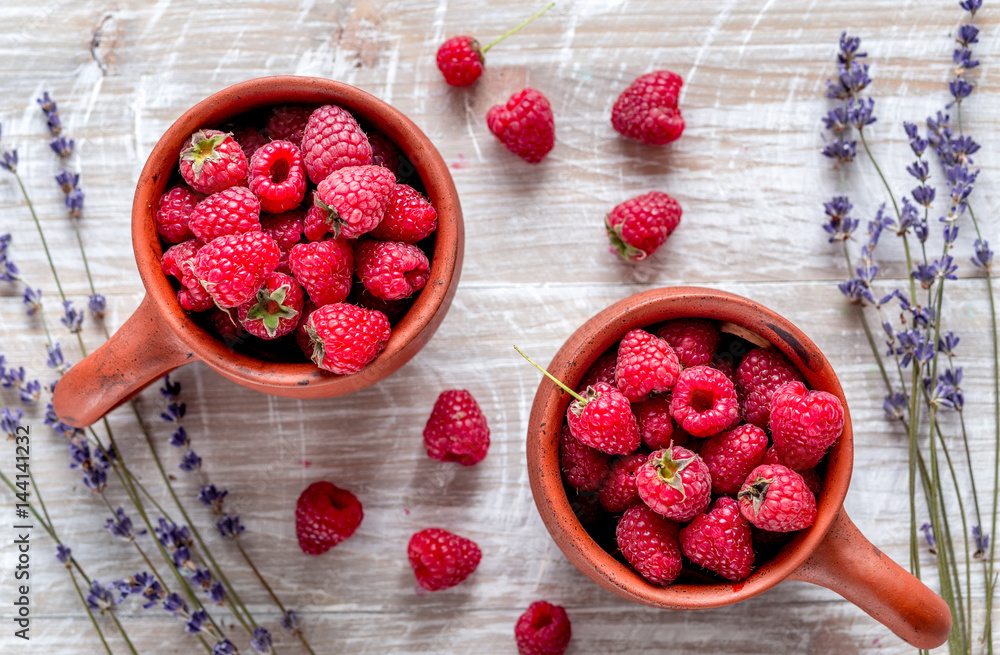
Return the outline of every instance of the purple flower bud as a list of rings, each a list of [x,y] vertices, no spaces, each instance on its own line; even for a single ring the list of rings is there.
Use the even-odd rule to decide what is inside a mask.
[[[218,520],[216,524],[220,534],[223,538],[236,539],[245,530],[244,526],[240,523],[239,515],[231,515],[226,513]]]
[[[272,646],[272,638],[269,632],[265,628],[259,627],[253,630],[253,637],[250,643],[252,648],[260,655],[270,655],[273,653]]]
[[[17,437],[23,415],[23,411],[19,408],[15,408],[5,407],[0,413],[0,429],[7,434],[8,438],[12,438]]]
[[[60,543],[56,545],[57,547],[56,557],[58,561],[64,564],[68,565],[71,557],[71,549]]]

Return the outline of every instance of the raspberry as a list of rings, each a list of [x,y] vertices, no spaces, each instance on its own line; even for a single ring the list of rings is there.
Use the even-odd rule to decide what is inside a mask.
[[[669,409],[671,400],[669,396],[661,395],[633,406],[643,444],[654,450],[671,447],[675,428]]]
[[[680,521],[689,520],[701,513],[708,505],[711,499],[711,478],[707,467],[698,455],[685,447],[675,446],[651,453],[636,475],[636,485],[640,498],[656,512],[668,518]]]
[[[518,619],[514,631],[519,655],[562,655],[566,650],[571,639],[571,624],[564,608],[545,601],[537,601],[532,603]]]
[[[206,194],[213,194],[233,186],[246,186],[249,170],[246,157],[241,147],[230,134],[215,130],[199,130],[191,135],[187,143],[180,153],[180,173],[185,182],[197,191]]]
[[[604,482],[598,491],[600,505],[610,512],[623,512],[631,506],[641,501],[636,485],[635,479],[638,471],[645,463],[650,453],[646,452],[636,452],[618,460],[611,468]]]
[[[337,105],[324,105],[314,110],[309,117],[301,141],[301,146],[304,163],[310,180],[317,185],[334,171],[345,167],[367,165],[371,163],[372,150],[367,137],[351,113]]]
[[[768,446],[768,438],[766,433],[758,427],[750,424],[744,424],[731,431],[723,432],[706,440],[699,452],[711,475],[713,493],[724,495],[736,495],[748,475],[757,465],[761,463]]]
[[[742,407],[745,420],[762,428],[768,427],[772,396],[777,388],[789,382],[802,381],[801,375],[786,357],[776,350],[761,348],[755,348],[746,355],[737,367],[735,381],[742,397]]]
[[[669,71],[661,70],[642,75],[632,82],[620,95],[613,106],[611,120],[613,128],[624,136],[651,145],[662,145],[672,142],[681,136],[684,128],[684,122],[678,107],[678,97],[683,81],[679,76]]]
[[[373,230],[382,220],[395,184],[395,178],[391,172],[381,167],[367,165],[341,168],[320,182],[314,195],[314,205],[320,209],[324,230],[332,231],[334,235],[351,239]],[[307,215],[307,237],[314,240],[314,219],[314,215]]]
[[[680,530],[679,537],[681,550],[690,561],[718,574],[727,579],[736,582],[743,580],[750,574],[754,561],[754,554],[750,524],[741,516],[737,501],[729,497],[719,497],[709,512],[698,516],[687,526]]]
[[[433,233],[437,226],[437,214],[435,209],[421,193],[406,184],[396,184],[393,188],[382,221],[368,234],[372,237],[380,240],[416,243]]]
[[[592,387],[588,388],[583,401],[577,400],[572,401],[567,410],[567,422],[574,437],[583,443],[609,454],[627,454],[633,452],[640,444],[641,440],[635,418],[631,411],[630,404],[626,397],[617,389],[606,384],[598,383]]]
[[[296,533],[300,547],[304,553],[312,555],[322,554],[354,534],[363,519],[363,508],[356,496],[349,491],[339,488],[327,481],[319,481],[313,483],[300,494],[296,506],[295,518],[296,522]]]
[[[295,279],[283,273],[273,272],[265,280],[263,285],[256,295],[237,307],[237,314],[240,322],[249,333],[262,339],[271,340],[291,333],[300,322],[302,308],[304,303],[302,289]]]
[[[630,402],[638,402],[646,399],[650,393],[669,391],[676,383],[680,370],[678,359],[673,350],[667,342],[641,329],[633,329],[623,336],[619,344],[615,375],[615,384]]]
[[[367,309],[377,310],[386,315],[391,324],[395,325],[406,313],[412,303],[409,299],[389,301],[384,300],[375,296],[362,285],[353,285],[351,293],[347,301]]]
[[[192,238],[172,246],[165,251],[161,260],[161,267],[164,273],[174,277],[183,282],[185,277],[191,280],[190,265],[201,245],[197,240]]]
[[[309,317],[318,307],[306,298],[301,313],[302,319],[293,331],[294,339],[300,350],[307,359],[311,360],[314,353],[315,347],[313,342],[306,330]]]
[[[389,320],[380,312],[368,310],[352,305],[337,303],[323,306],[311,313],[307,319],[305,331],[315,345],[311,358],[320,368],[339,375],[347,375],[360,371],[381,352],[390,336]]]
[[[577,387],[577,391],[582,394],[585,393],[588,386],[594,386],[596,383],[601,382],[615,387],[615,370],[617,363],[617,352],[604,353],[590,368]]]
[[[562,475],[566,482],[576,489],[582,491],[594,491],[599,488],[609,472],[609,459],[607,454],[583,444],[573,437],[567,425],[563,424],[560,435],[560,467]]]
[[[682,566],[682,557],[678,537],[678,524],[658,514],[645,505],[636,505],[629,508],[620,519],[616,531],[617,545],[626,559],[645,579],[654,584],[664,586],[674,581],[680,573]]]
[[[185,185],[177,185],[166,192],[159,198],[156,216],[157,231],[164,241],[171,243],[179,243],[192,237],[189,227],[189,221],[194,208],[204,197]]]
[[[241,147],[248,162],[252,159],[253,154],[260,148],[271,141],[261,132],[257,129],[252,127],[248,127],[234,131],[233,137]]]
[[[429,276],[429,262],[425,254],[415,245],[398,242],[369,240],[360,244],[355,251],[355,260],[357,275],[364,287],[377,297],[388,301],[404,299],[423,288]]]
[[[302,105],[288,105],[273,108],[265,123],[264,132],[270,140],[282,140],[290,142],[301,148],[305,129],[311,115],[316,108],[312,106]]]
[[[456,462],[465,466],[472,466],[483,460],[487,454],[490,442],[487,421],[474,397],[467,390],[445,390],[438,397],[423,432],[424,445],[430,458],[441,462]]]
[[[302,238],[304,227],[304,211],[299,209],[276,214],[262,214],[260,219],[261,225],[261,231],[269,235],[275,242],[281,254],[278,268],[280,272],[289,273],[290,269],[288,265],[288,255],[292,247],[299,243]]]
[[[280,213],[297,207],[303,200],[307,183],[301,154],[298,147],[287,141],[280,140],[271,142],[258,149],[251,159],[250,166],[250,189],[257,195],[263,212]]]
[[[240,186],[234,186],[208,196],[194,207],[189,220],[189,228],[196,238],[204,242],[226,235],[260,231],[260,224],[259,220],[260,206],[258,199],[250,189]]]
[[[822,490],[823,484],[822,478],[816,468],[795,471],[802,476],[808,488],[813,492],[814,496],[819,496]],[[765,453],[759,464],[777,464],[786,465],[781,460],[773,444]]]
[[[394,143],[382,133],[376,131],[372,131],[367,134],[372,151],[372,164],[383,167],[398,175],[399,171],[401,153]]]
[[[738,495],[740,512],[748,521],[759,528],[775,532],[789,532],[803,529],[813,524],[817,511],[815,497],[809,489],[801,475],[785,466],[764,464],[755,468],[747,478]]]
[[[505,105],[496,105],[488,111],[486,118],[489,129],[510,151],[530,163],[539,163],[554,146],[555,134],[554,118],[549,100],[536,89],[526,88],[512,95]]]
[[[716,350],[721,339],[721,333],[716,323],[712,320],[696,318],[686,318],[669,321],[656,331],[656,335],[669,343],[678,357],[681,365],[688,367],[711,364]]]
[[[215,306],[215,302],[211,296],[199,284],[195,283],[190,286],[183,288],[177,292],[178,301],[182,308],[188,311],[195,312],[200,312],[205,311]]]
[[[844,424],[844,410],[840,400],[836,396],[824,391],[808,390],[802,382],[790,382],[776,389],[772,398],[770,419],[769,423],[776,451],[782,461],[790,468],[797,470],[812,468],[820,461],[827,450],[841,435]]]
[[[472,85],[483,73],[484,57],[477,40],[470,36],[456,36],[443,43],[437,52],[436,59],[437,65],[448,85],[456,87],[462,87]]]
[[[229,347],[233,348],[247,339],[249,334],[238,321],[235,321],[229,312],[223,310],[215,307],[213,302],[212,307],[207,314],[208,321],[216,336]]]
[[[278,249],[273,240],[261,231],[221,236],[211,241],[200,249],[193,261],[192,269],[194,275],[216,303],[223,308],[236,307],[255,295],[268,275],[275,270],[280,257]]]
[[[605,226],[610,245],[609,250],[629,261],[641,261],[658,250],[680,223],[682,212],[681,207],[674,198],[663,192],[654,191],[630,199],[616,206],[605,218]]]
[[[408,557],[418,583],[424,590],[435,591],[451,587],[460,583],[470,576],[479,564],[482,554],[477,544],[466,538],[439,528],[428,528],[414,534],[408,543]]]
[[[326,222],[329,212],[314,204],[309,206],[304,216],[304,220],[303,235],[310,241],[320,241],[329,233],[328,226]]]
[[[353,250],[348,242],[342,238],[318,242],[312,242],[293,246],[288,255],[288,264],[294,276],[303,287],[311,300],[318,306],[343,302],[350,293],[354,268]]]
[[[683,370],[674,386],[671,401],[671,414],[679,426],[692,435],[698,437],[705,437],[716,434],[730,426],[739,416],[738,402],[734,385],[721,371],[705,366],[696,366]]]

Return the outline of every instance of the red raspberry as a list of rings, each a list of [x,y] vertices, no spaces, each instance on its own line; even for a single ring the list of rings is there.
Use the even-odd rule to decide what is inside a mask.
[[[636,404],[633,408],[639,428],[641,437],[644,444],[654,450],[671,447],[675,430],[674,423],[669,411],[671,399],[666,395],[659,395],[647,401]]]
[[[604,482],[598,490],[598,496],[601,506],[610,512],[616,513],[624,511],[634,504],[641,502],[636,485],[635,479],[638,471],[645,463],[648,457],[649,452],[636,452],[618,460],[611,468]]]
[[[381,167],[368,165],[342,168],[333,172],[319,184],[314,195],[314,205],[322,210],[323,228],[332,231],[334,235],[352,239],[373,230],[382,220],[395,184],[395,178],[391,172]],[[315,239],[314,216],[310,213],[307,217],[307,238]]]
[[[287,141],[271,141],[255,152],[250,163],[250,188],[257,195],[263,212],[280,213],[297,207],[304,199],[307,182],[301,154],[298,147]]]
[[[724,496],[717,499],[709,512],[698,516],[687,526],[680,530],[679,538],[681,550],[690,561],[718,574],[731,581],[738,582],[749,576],[754,562],[754,554],[750,524],[741,516],[737,502],[734,498]]]
[[[233,348],[240,343],[244,342],[249,336],[249,334],[238,321],[234,321],[233,317],[228,312],[218,308],[212,302],[212,307],[207,314],[208,321],[216,336],[229,347]]]
[[[295,279],[283,273],[273,272],[265,280],[263,285],[256,295],[237,307],[237,314],[240,322],[249,333],[262,339],[271,340],[291,333],[301,321],[301,313],[304,301],[302,289]]]
[[[355,251],[355,259],[357,275],[364,287],[377,297],[387,300],[398,300],[406,298],[423,288],[429,276],[429,261],[421,249],[414,245],[399,242],[367,240],[360,244]]]
[[[179,243],[192,237],[189,227],[189,221],[194,208],[204,197],[185,185],[177,185],[166,192],[159,198],[156,216],[157,231],[164,241],[171,243]]]
[[[368,234],[373,238],[389,241],[399,241],[407,243],[416,243],[433,233],[437,226],[437,214],[435,209],[422,194],[406,184],[396,184],[393,188],[382,221]]]
[[[510,151],[530,163],[539,163],[553,147],[555,139],[555,125],[550,103],[545,96],[535,89],[526,88],[512,95],[505,105],[496,105],[488,111],[486,118],[489,129]]]
[[[658,514],[644,504],[631,506],[620,519],[616,531],[617,545],[628,562],[647,580],[653,584],[663,586],[668,585],[676,579],[682,569],[682,557],[678,537],[679,524]]]
[[[790,382],[776,389],[772,398],[770,419],[769,423],[775,448],[782,461],[789,467],[796,470],[808,469],[817,465],[828,449],[842,434],[844,423],[844,410],[840,400],[836,396],[824,391],[808,390],[802,382]]]
[[[211,241],[199,250],[192,264],[193,273],[218,306],[225,308],[236,307],[255,295],[268,275],[275,270],[281,255],[273,240],[261,231],[221,236]]]
[[[391,324],[395,325],[406,313],[412,304],[411,299],[388,301],[382,299],[375,296],[362,285],[353,285],[351,293],[347,302],[369,309],[380,311],[387,316]]]
[[[304,222],[303,235],[310,241],[319,241],[325,238],[329,232],[327,222],[326,222],[329,215],[327,211],[314,204],[309,206],[304,216]]]
[[[750,424],[744,424],[730,431],[723,432],[706,440],[699,452],[711,475],[713,493],[724,495],[735,495],[741,487],[747,476],[757,465],[761,463],[768,446],[768,438],[766,433],[758,427]]]
[[[617,389],[606,384],[598,383],[588,389],[583,401],[577,400],[572,401],[567,410],[567,422],[575,438],[587,445],[609,454],[627,454],[633,452],[640,444],[641,440],[635,418],[631,411],[630,404],[626,397]]]
[[[311,360],[315,350],[315,345],[306,330],[309,317],[318,307],[307,298],[304,303],[301,315],[302,319],[293,332],[296,343],[303,354],[307,359]]]
[[[261,225],[261,231],[272,237],[277,245],[281,254],[278,270],[284,273],[291,273],[288,264],[288,255],[292,247],[299,243],[303,237],[305,211],[298,209],[277,214],[262,214],[260,219]]]
[[[265,123],[264,132],[269,139],[288,141],[301,148],[305,129],[311,115],[316,108],[312,106],[302,105],[288,105],[273,108]]]
[[[477,544],[468,539],[439,528],[428,528],[414,534],[408,543],[408,557],[418,583],[424,590],[435,591],[451,587],[461,583],[475,571],[481,559],[482,553]]]
[[[313,483],[302,492],[296,504],[296,533],[300,547],[304,553],[314,555],[322,554],[354,534],[363,519],[363,508],[356,496],[349,491],[339,488],[327,481],[319,481]]]
[[[803,529],[813,524],[817,511],[815,497],[809,489],[801,475],[785,466],[764,464],[755,468],[747,478],[738,495],[740,512],[748,521],[759,528],[775,532],[789,532]]]
[[[788,382],[802,381],[801,375],[786,357],[776,350],[761,348],[755,348],[746,355],[737,367],[735,381],[742,397],[742,409],[746,421],[762,428],[767,428],[771,407],[771,401],[774,391]]]
[[[545,601],[536,601],[520,616],[515,626],[515,637],[519,655],[562,655],[566,650],[571,639],[571,624],[564,608]]]
[[[696,366],[683,370],[674,386],[671,402],[671,414],[679,426],[692,435],[698,437],[705,437],[716,434],[728,428],[739,416],[738,402],[734,385],[722,372],[707,366]]]
[[[477,40],[470,36],[457,36],[448,40],[441,45],[436,56],[437,65],[448,85],[456,87],[462,87],[471,85],[482,75],[484,63],[484,57]]]
[[[602,355],[588,370],[579,384],[577,388],[578,393],[584,394],[588,386],[594,386],[596,383],[601,382],[615,387],[615,370],[617,363],[617,352],[610,352]]]
[[[353,249],[343,237],[320,242],[312,242],[293,246],[288,255],[288,263],[293,275],[303,287],[312,302],[319,306],[343,302],[350,294],[354,268]]]
[[[815,468],[795,471],[802,476],[808,488],[818,497],[821,493],[823,485],[822,477]],[[773,444],[765,453],[759,464],[777,464],[786,465],[781,460]]]
[[[611,120],[613,128],[622,135],[650,145],[662,145],[672,142],[681,136],[684,128],[684,122],[678,107],[678,98],[683,81],[679,76],[669,71],[661,70],[642,75],[632,82],[620,95],[613,106]]]
[[[456,462],[465,466],[472,466],[483,460],[487,454],[490,442],[487,421],[474,397],[467,390],[445,390],[438,397],[423,432],[424,445],[430,458],[442,462]]]
[[[178,301],[182,308],[188,311],[195,312],[200,312],[205,311],[215,306],[215,302],[211,296],[200,285],[195,283],[182,289],[177,292]]]
[[[341,107],[333,105],[323,105],[312,112],[305,127],[301,143],[304,162],[310,180],[317,184],[324,180],[333,172],[344,167],[368,165],[371,163],[372,151],[367,137],[351,113]]]
[[[347,375],[360,371],[381,352],[390,336],[390,325],[384,314],[344,303],[336,303],[323,306],[311,313],[307,319],[305,331],[315,345],[311,359],[321,368],[339,375]]]
[[[367,134],[372,151],[372,164],[386,168],[396,174],[399,174],[399,169],[401,153],[394,143],[383,134],[376,131],[372,131]]]
[[[192,238],[172,246],[165,251],[161,260],[161,267],[164,273],[174,277],[183,282],[185,277],[194,281],[191,277],[190,266],[201,245],[196,239]]]
[[[619,344],[615,375],[615,384],[631,403],[638,402],[646,399],[650,393],[659,393],[669,391],[676,382],[680,371],[680,367],[677,356],[667,342],[641,329],[633,329],[623,336]]]
[[[210,195],[195,206],[189,220],[189,227],[194,236],[204,242],[226,235],[261,231],[259,219],[260,207],[258,199],[250,189],[240,186],[234,186]]]
[[[677,227],[681,219],[682,209],[675,199],[663,192],[654,191],[630,199],[616,206],[607,216],[605,220],[606,233],[610,242],[610,251],[620,255],[626,260],[635,262],[640,261],[653,254]]]
[[[185,182],[197,191],[206,194],[213,194],[233,186],[246,186],[249,169],[246,157],[241,147],[233,138],[231,134],[209,129],[193,133],[180,153],[180,173]]]
[[[574,488],[581,491],[594,491],[598,489],[608,474],[610,468],[608,455],[596,449],[590,447],[580,442],[572,436],[568,426],[564,424],[560,434],[560,467],[564,480]]]
[[[721,339],[721,333],[717,324],[712,320],[696,318],[686,318],[669,321],[656,331],[656,335],[669,343],[679,359],[681,365],[688,367],[711,364],[716,350]]]
[[[689,520],[704,511],[711,499],[711,478],[707,467],[698,455],[685,447],[676,446],[652,452],[636,475],[636,485],[640,498],[656,512],[668,518],[680,521]]]
[[[233,136],[244,152],[245,157],[248,162],[252,159],[253,154],[260,148],[271,141],[261,132],[257,129],[252,127],[247,127],[234,131]]]

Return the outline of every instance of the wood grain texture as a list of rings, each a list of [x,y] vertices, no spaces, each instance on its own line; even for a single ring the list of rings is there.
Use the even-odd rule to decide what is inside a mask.
[[[459,291],[436,337],[407,366],[377,385],[350,396],[320,401],[288,401],[243,390],[198,363],[178,369],[194,448],[205,459],[201,480],[180,473],[155,389],[143,393],[138,404],[200,530],[210,535],[212,519],[193,499],[202,480],[225,487],[247,526],[244,543],[285,603],[299,612],[317,653],[514,653],[513,622],[530,602],[542,598],[567,606],[575,632],[569,653],[904,653],[912,650],[854,606],[820,587],[789,582],[738,606],[694,613],[660,611],[625,602],[599,588],[570,565],[548,536],[531,499],[524,456],[528,414],[540,376],[513,352],[512,342],[545,363],[577,326],[608,304],[649,287],[700,284],[749,296],[792,320],[824,350],[842,381],[855,422],[855,471],[845,508],[868,539],[898,562],[908,562],[909,503],[905,435],[883,418],[882,384],[853,311],[835,287],[844,274],[843,258],[821,230],[823,200],[849,190],[859,218],[868,219],[886,196],[869,162],[834,171],[820,154],[826,79],[833,74],[837,39],[844,28],[864,38],[879,121],[870,128],[872,145],[897,195],[913,186],[904,169],[911,159],[900,121],[919,122],[945,105],[954,31],[962,18],[957,2],[723,0],[715,3],[569,0],[487,54],[486,74],[470,89],[448,89],[433,63],[437,46],[449,36],[466,33],[488,41],[540,8],[522,0],[485,6],[473,0],[316,2],[157,0],[43,0],[0,7],[1,147],[20,150],[20,166],[68,297],[83,303],[90,291],[53,176],[58,169],[35,98],[48,89],[78,150],[68,166],[80,172],[87,199],[81,228],[96,287],[110,299],[106,325],[115,330],[144,295],[131,253],[129,223],[132,193],[141,167],[159,136],[183,111],[213,91],[252,77],[275,74],[317,75],[355,84],[403,110],[432,138],[452,170],[466,217],[466,255]],[[32,641],[12,638],[13,564],[9,495],[0,510],[0,652],[97,653],[100,647],[47,537],[35,529],[32,548]],[[106,582],[144,568],[135,552],[100,529],[108,511],[69,470],[64,442],[41,424],[45,408],[32,408],[33,470],[61,535],[93,577]],[[968,225],[954,253],[963,279],[951,284],[947,320],[961,335],[967,424],[982,497],[992,492],[991,343],[984,283],[971,272]],[[979,15],[977,91],[962,107],[963,126],[982,143],[974,205],[985,236],[996,242],[1000,220],[998,184],[1000,15],[989,5]],[[684,138],[665,148],[649,148],[617,138],[608,119],[616,94],[638,74],[667,67],[683,75]],[[614,204],[653,188],[673,193],[685,208],[682,224],[663,249],[641,265],[625,265],[608,253],[601,219]],[[420,433],[438,392],[450,388],[469,388],[487,415],[493,439],[488,458],[472,469],[433,462],[424,454]],[[354,491],[364,503],[365,519],[357,535],[318,559],[300,554],[292,520],[295,498],[308,483],[321,478]],[[485,128],[485,111],[529,84],[551,100],[557,121],[557,145],[542,164],[531,167],[506,151]],[[484,560],[467,584],[435,594],[417,594],[404,549],[411,533],[433,524],[477,540]],[[13,178],[0,174],[0,233],[12,233],[11,253],[27,283],[44,290],[46,320],[73,362],[82,355],[60,326],[58,295],[35,228]],[[42,324],[22,314],[21,286],[0,283],[0,353],[48,382]],[[118,612],[141,654],[196,653],[199,646],[172,617],[126,603]],[[278,653],[302,652],[276,627],[278,612],[226,543],[212,535],[209,542],[258,620],[278,634]],[[131,412],[119,409],[108,418],[127,461],[169,510],[169,502]],[[907,274],[902,251],[893,244],[882,253],[883,270],[896,282]],[[81,337],[90,351],[104,339],[89,317]],[[220,611],[244,653],[247,637]],[[116,483],[108,491],[113,504],[125,501]],[[121,639],[111,637],[114,653],[127,652]],[[17,403],[8,389],[0,389],[4,405]],[[9,473],[13,455],[3,455],[0,469]]]

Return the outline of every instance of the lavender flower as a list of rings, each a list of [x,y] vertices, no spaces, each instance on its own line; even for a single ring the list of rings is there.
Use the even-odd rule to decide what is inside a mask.
[[[906,168],[906,169],[909,174],[923,183],[927,181],[930,176],[928,163],[922,160],[918,160]],[[915,197],[919,204],[924,204],[916,196]]]
[[[39,398],[41,394],[41,384],[38,380],[26,381],[19,390],[20,398],[23,403],[28,404],[36,402]]]
[[[214,581],[207,591],[207,595],[212,602],[218,605],[223,605],[226,598],[226,593],[221,581]]]
[[[931,397],[934,404],[960,411],[964,408],[964,397],[960,385],[962,377],[962,367],[957,367],[954,369],[950,369],[939,375],[938,380]]]
[[[184,427],[180,425],[171,435],[170,445],[180,448],[181,447],[186,447],[189,445],[190,441]]]
[[[960,7],[970,12],[971,16],[974,17],[977,11],[982,6],[982,0],[962,0],[959,4]]]
[[[874,304],[877,302],[875,298],[864,279],[858,278],[853,278],[838,284],[840,291],[855,304],[864,305],[866,301]]]
[[[922,185],[914,188],[911,192],[913,199],[919,204],[928,208],[932,205],[936,194],[934,188],[926,185]]]
[[[169,374],[163,377],[163,384],[159,389],[160,393],[169,400],[175,399],[179,394],[181,390],[181,384],[177,381],[171,382]]]
[[[161,517],[158,521],[158,526],[154,529],[155,535],[162,545],[168,548],[177,548],[190,546],[193,542],[189,529],[185,526],[179,526]]]
[[[240,523],[239,515],[224,513],[221,518],[217,521],[216,525],[221,536],[230,539],[236,539],[245,530],[244,526]]]
[[[856,37],[848,36],[846,30],[840,35],[838,58],[839,63],[847,64],[857,58],[863,58],[867,57],[867,53],[857,51],[860,46],[860,38]]]
[[[127,515],[121,506],[115,510],[115,516],[106,520],[104,528],[113,536],[131,542],[138,536],[146,534],[146,530],[135,531],[131,520]]]
[[[51,403],[47,403],[46,408],[46,412],[44,418],[44,424],[50,427],[60,435],[68,439],[74,437],[80,431],[62,422],[56,414]]]
[[[188,607],[181,597],[175,592],[166,596],[163,600],[162,606],[164,610],[175,614],[188,615]]]
[[[854,98],[872,82],[868,74],[869,66],[852,60],[846,63],[838,63],[838,75],[836,80],[827,80],[828,91],[827,96],[832,99],[846,100],[850,98]]]
[[[75,143],[73,139],[68,139],[64,136],[58,136],[49,142],[50,149],[59,157],[65,159],[71,156],[72,154]]]
[[[192,583],[204,589],[208,589],[208,588],[212,582],[212,573],[207,569],[196,569],[194,573],[192,574],[190,579]]]
[[[47,350],[47,358],[46,363],[49,367],[57,370],[58,372],[63,373],[69,368],[69,364],[65,361],[60,345],[57,341],[53,346],[46,346]]]
[[[189,450],[183,455],[178,467],[186,472],[191,472],[200,468],[202,460],[194,451]]]
[[[201,632],[203,628],[203,624],[207,621],[207,613],[203,610],[196,610],[185,623],[185,631],[192,634],[197,634]]]
[[[823,118],[824,124],[827,129],[839,134],[847,130],[850,126],[850,118],[849,120],[846,106],[839,106],[834,109],[829,111],[827,115]]]
[[[947,104],[945,108],[951,108],[953,105],[960,104],[962,100],[970,95],[975,88],[974,84],[962,78],[957,78],[949,82],[949,91],[954,99],[953,102]]]
[[[48,92],[45,91],[42,98],[38,98],[37,101],[41,108],[46,118],[49,131],[54,137],[58,137],[61,132],[61,121],[59,117],[57,105],[55,101],[51,99]]]
[[[56,550],[56,559],[68,567],[70,566],[71,550],[70,548],[63,545],[64,544],[58,543]]]
[[[947,355],[950,357],[954,356],[954,351],[961,339],[951,331],[947,331],[938,341],[938,351]]]
[[[237,652],[236,648],[228,638],[224,638],[213,645],[211,655],[235,655]]]
[[[0,386],[7,388],[19,388],[23,384],[26,377],[24,366],[14,367],[10,367],[0,366]]]
[[[177,423],[179,424],[186,412],[186,405],[182,403],[172,403],[167,407],[167,411],[161,414],[161,418],[166,422]]]
[[[84,315],[74,307],[72,301],[66,301],[62,303],[64,307],[64,315],[60,320],[62,324],[66,326],[71,333],[77,333],[81,332]]]
[[[0,167],[5,169],[14,174],[16,174],[18,161],[18,152],[16,148],[10,151],[2,151],[2,161],[0,161]]]
[[[989,547],[989,542],[990,538],[988,533],[983,533],[980,526],[977,525],[972,527],[971,531],[976,543],[977,547],[974,557],[980,557],[985,554]]]
[[[925,523],[921,525],[919,529],[923,534],[926,540],[930,550],[933,554],[935,547],[936,541],[933,532],[933,528],[930,523]]]
[[[285,630],[295,636],[301,635],[301,627],[297,616],[294,611],[289,610],[283,614],[280,620],[280,626]]]
[[[61,168],[59,172],[55,177],[55,181],[60,187],[65,196],[73,191],[77,186],[80,178],[80,174],[72,174]]]
[[[40,310],[42,306],[42,301],[41,299],[42,293],[41,289],[33,289],[30,287],[26,287],[22,295],[22,300],[25,307],[25,311],[28,316],[32,316]]]
[[[976,239],[974,243],[975,254],[971,259],[972,263],[979,268],[985,271],[990,271],[993,261],[993,252],[989,247],[988,241],[980,239]]]
[[[905,416],[907,405],[906,396],[901,392],[894,392],[886,396],[883,407],[888,418],[892,420],[902,420]]]
[[[918,128],[915,124],[904,121],[903,123],[904,129],[909,139],[909,144],[916,157],[920,158],[928,145],[928,140],[924,139],[919,136]]]
[[[273,653],[272,646],[272,639],[270,634],[265,628],[259,627],[254,629],[253,636],[250,643],[252,648],[261,655],[270,655]]]
[[[980,31],[976,25],[969,23],[960,26],[956,40],[963,48],[967,49],[970,44],[978,43],[978,35]]]
[[[849,141],[845,139],[835,139],[826,145],[822,150],[822,154],[827,157],[834,160],[836,166],[843,163],[850,163],[855,159],[857,143],[853,140]]]
[[[829,219],[827,223],[823,225],[824,230],[831,235],[830,242],[847,239],[859,224],[859,220],[849,217],[848,212],[854,207],[846,196],[835,196],[828,202],[824,203],[824,210]]]
[[[219,514],[228,491],[217,489],[214,484],[209,484],[201,487],[198,496],[198,500],[204,505],[212,508],[214,514]]]
[[[91,611],[98,610],[103,614],[110,610],[114,603],[114,599],[109,590],[98,581],[94,579],[86,596],[86,602],[87,606]]]
[[[81,438],[73,438],[68,441],[71,461],[70,469],[80,468],[84,484],[95,493],[102,493],[107,484],[107,469],[111,466],[106,457],[92,456],[88,442]]]
[[[877,120],[873,113],[874,99],[870,98],[856,101],[853,97],[848,100],[847,109],[848,119],[853,126],[860,131],[866,126],[873,123]]]
[[[972,59],[972,51],[966,48],[960,48],[953,51],[953,61],[956,66],[954,70],[956,75],[963,75],[968,70],[979,66],[980,61]]]
[[[69,217],[72,219],[77,219],[81,216],[84,203],[85,195],[81,189],[76,188],[65,197],[64,203],[68,211]]]
[[[23,415],[23,411],[19,408],[15,408],[5,407],[0,413],[0,429],[8,435],[8,438],[12,438],[17,437]]]

